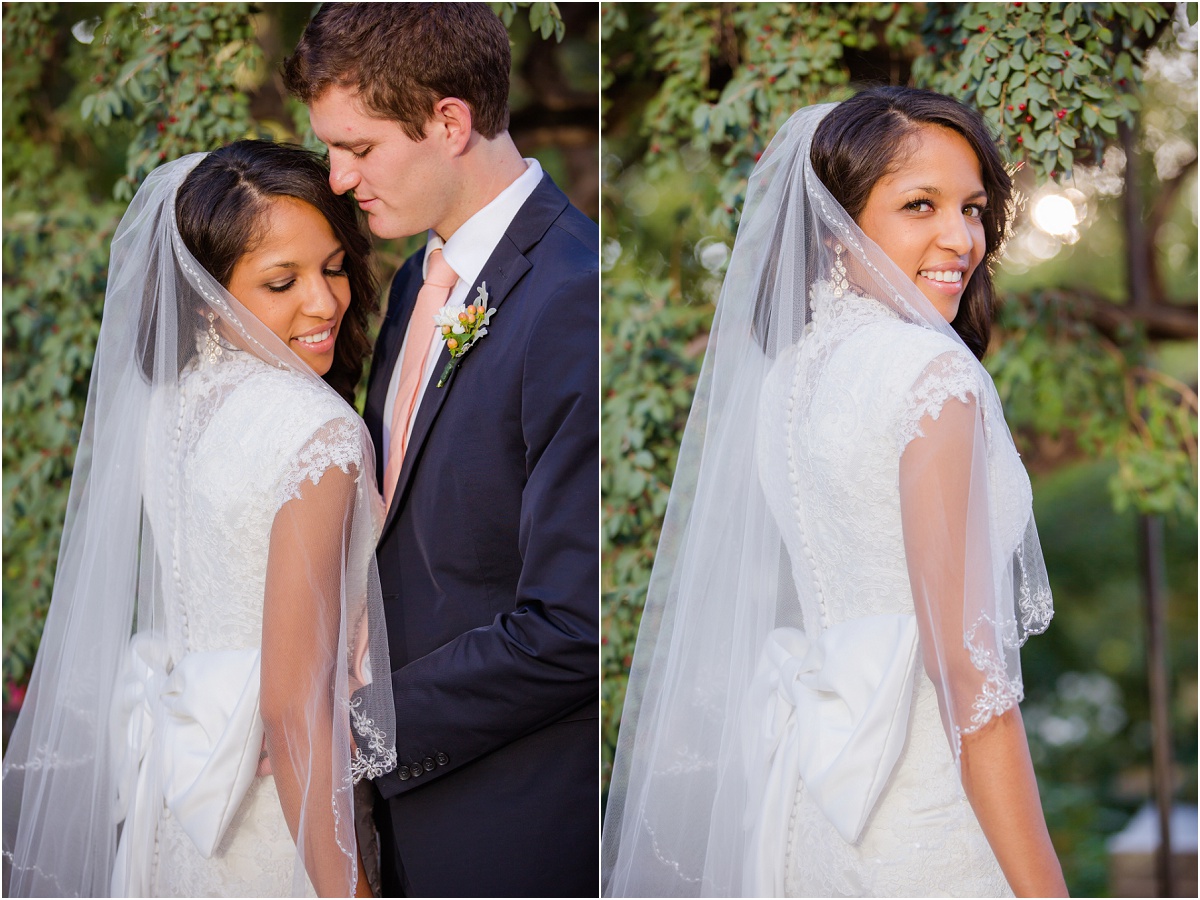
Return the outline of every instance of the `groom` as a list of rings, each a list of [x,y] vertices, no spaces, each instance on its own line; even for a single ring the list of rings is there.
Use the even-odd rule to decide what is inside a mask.
[[[390,650],[396,711],[398,768],[376,780],[384,894],[427,896],[596,896],[598,881],[598,232],[532,160],[522,159],[507,132],[510,53],[507,31],[486,4],[330,4],[318,11],[284,69],[288,89],[308,105],[314,134],[329,147],[330,183],[338,193],[352,191],[378,237],[396,238],[428,232],[427,243],[395,275],[370,374],[365,417],[377,450],[377,475],[388,506],[377,554]],[[443,334],[432,315],[448,304],[494,309],[482,336]]]

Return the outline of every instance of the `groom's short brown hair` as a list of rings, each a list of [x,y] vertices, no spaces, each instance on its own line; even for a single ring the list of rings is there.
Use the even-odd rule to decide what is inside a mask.
[[[293,54],[284,62],[284,80],[289,92],[308,105],[334,87],[356,90],[369,114],[398,121],[412,140],[420,141],[438,99],[453,97],[464,101],[471,109],[473,129],[489,140],[509,128],[508,93],[511,56],[508,34],[502,23],[485,3],[330,3],[324,4],[306,28]]]

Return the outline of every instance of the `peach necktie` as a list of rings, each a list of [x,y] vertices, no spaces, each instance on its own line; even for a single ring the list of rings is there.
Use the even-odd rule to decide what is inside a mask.
[[[407,447],[409,426],[416,406],[423,374],[427,363],[435,326],[432,317],[446,304],[457,281],[457,275],[445,260],[441,248],[430,251],[427,266],[427,275],[418,293],[415,306],[409,322],[407,341],[394,403],[391,425],[389,454],[384,475],[385,502],[390,507]]]

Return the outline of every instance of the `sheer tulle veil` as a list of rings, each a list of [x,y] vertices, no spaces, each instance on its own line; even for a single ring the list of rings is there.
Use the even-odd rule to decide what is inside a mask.
[[[767,634],[780,626],[806,627],[799,613],[803,563],[790,560],[758,475],[759,416],[786,412],[759,409],[764,381],[781,355],[803,345],[811,332],[813,292],[824,291],[836,302],[847,292],[870,298],[913,326],[938,332],[963,347],[961,339],[921,292],[862,231],[817,178],[809,156],[814,132],[834,104],[804,108],[788,119],[754,168],[681,449],[630,674],[603,831],[602,876],[605,896],[741,895],[746,889],[752,818],[764,800],[762,778],[745,765],[743,708]],[[1030,508],[1021,535],[999,534],[986,487],[972,493],[964,524],[970,539],[956,589],[933,596],[914,589],[925,665],[942,698],[948,738],[957,758],[961,737],[1021,700],[1022,692],[1018,650],[1027,635],[1044,629],[1051,615],[1050,596]],[[980,385],[972,404],[977,426],[973,443],[956,451],[958,463],[972,472],[972,483],[986,485],[988,442],[1011,441],[995,389],[975,358]]]
[[[167,613],[187,586],[180,581],[178,535],[149,514],[151,493],[170,507],[191,478],[182,461],[203,433],[203,423],[164,428],[163,422],[184,422],[181,387],[201,354],[237,356],[254,368],[269,367],[327,394],[350,422],[355,414],[316,374],[197,263],[178,232],[175,199],[180,186],[205,155],[196,153],[158,167],[139,190],[113,237],[107,290],[49,611],[29,688],[3,762],[3,842],[5,889],[10,895],[107,896],[118,882],[136,886],[117,851],[119,835],[153,835],[153,822],[134,809],[133,791],[169,796],[185,762],[176,756],[171,773],[138,764],[138,753],[155,754],[162,719],[130,717],[151,689],[182,692],[180,659],[165,659]],[[394,766],[394,720],[385,632],[373,552],[381,515],[370,442],[363,427],[360,453],[340,480],[334,470],[314,500],[315,483],[302,482],[276,513],[270,552],[287,563],[296,605],[310,604],[307,632],[263,626],[263,647],[252,647],[246,674],[255,719],[258,713],[258,658],[284,650],[298,661],[291,725],[302,722],[284,756],[271,752],[276,770],[287,769],[290,780],[278,789],[298,796],[297,851],[290,896],[302,896],[315,869],[331,872],[339,890],[353,893],[357,869],[352,782]],[[261,724],[234,751],[233,770],[242,783],[254,778],[263,733]],[[205,349],[209,320],[220,328],[220,347]],[[293,410],[264,408],[263,421],[282,421]],[[217,812],[224,827],[236,808]],[[268,568],[267,592],[280,589]],[[146,677],[130,680],[131,665]]]

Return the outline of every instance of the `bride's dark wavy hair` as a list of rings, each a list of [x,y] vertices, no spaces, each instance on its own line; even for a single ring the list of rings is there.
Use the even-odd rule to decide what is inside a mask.
[[[332,367],[323,377],[351,406],[371,345],[367,329],[379,308],[378,284],[371,262],[371,241],[362,225],[360,209],[350,196],[334,194],[328,183],[329,170],[321,157],[299,146],[244,139],[210,153],[193,169],[179,188],[176,203],[176,218],[181,237],[196,260],[227,289],[237,262],[261,235],[265,211],[274,197],[290,197],[310,204],[326,219],[345,252],[344,265],[350,288],[350,303],[340,325]]]
[[[966,288],[952,327],[980,360],[988,347],[996,302],[991,270],[1006,241],[1013,187],[994,140],[979,112],[954,99],[928,90],[892,86],[870,88],[837,105],[820,123],[813,134],[810,158],[816,175],[852,218],[857,221],[877,180],[893,173],[911,150],[911,138],[922,125],[937,125],[957,132],[968,142],[977,157],[988,202],[982,218],[985,235],[985,255]]]

